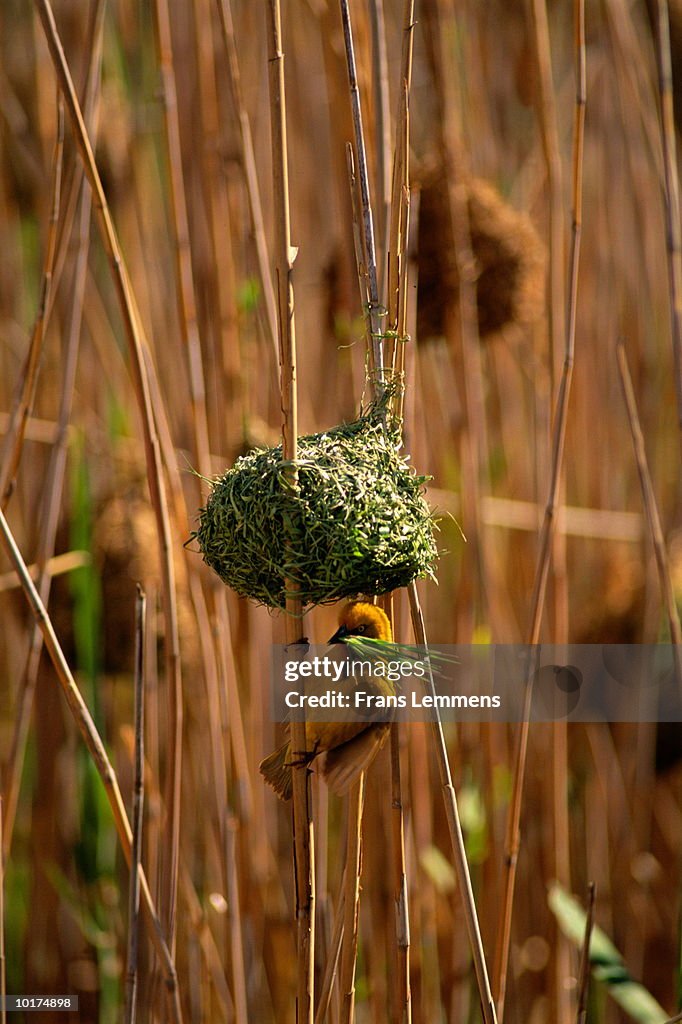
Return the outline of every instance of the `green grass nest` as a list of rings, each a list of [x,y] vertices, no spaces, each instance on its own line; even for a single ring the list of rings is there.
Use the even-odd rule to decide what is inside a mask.
[[[284,580],[294,581],[304,605],[321,604],[360,594],[381,594],[409,584],[415,578],[432,575],[437,554],[433,519],[423,495],[426,477],[418,476],[398,453],[399,433],[395,426],[382,423],[382,405],[375,405],[360,419],[319,434],[298,438],[298,491],[293,490],[287,477],[292,463],[283,459],[282,448],[256,449],[237,460],[233,468],[213,481],[207,505],[199,512],[199,527],[191,536],[198,541],[205,562],[237,593],[272,607],[284,608],[287,595]]]

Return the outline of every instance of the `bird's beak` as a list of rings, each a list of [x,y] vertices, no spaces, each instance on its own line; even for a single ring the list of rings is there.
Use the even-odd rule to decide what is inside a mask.
[[[343,642],[344,638],[349,635],[347,627],[342,624],[336,632],[328,641],[329,644],[339,643]]]

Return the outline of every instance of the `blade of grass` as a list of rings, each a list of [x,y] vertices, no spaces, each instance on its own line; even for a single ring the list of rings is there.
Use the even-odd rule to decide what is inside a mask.
[[[590,882],[588,889],[588,911],[586,917],[584,939],[581,954],[580,968],[578,982],[578,989],[577,1024],[587,1024],[587,1004],[589,988],[590,964],[590,959],[589,955],[591,938],[594,921],[594,910],[596,889],[595,882]]]
[[[606,985],[611,995],[627,1014],[640,1024],[663,1024],[667,1018],[665,1011],[644,987],[632,978],[619,952],[608,937],[598,926],[592,928],[589,952],[590,966],[595,977]],[[563,931],[577,947],[583,944],[587,916],[577,900],[555,883],[550,888],[548,898],[550,908],[555,915]]]

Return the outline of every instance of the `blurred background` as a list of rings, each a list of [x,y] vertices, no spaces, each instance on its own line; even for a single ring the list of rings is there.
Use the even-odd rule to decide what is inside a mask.
[[[143,356],[167,502],[170,556],[160,559],[135,375],[115,287],[67,114],[60,150],[56,76],[39,18],[30,3],[0,3],[0,411],[3,505],[131,806],[135,585],[147,593],[145,871],[163,913],[168,865],[168,780],[182,753],[176,960],[185,1020],[293,1022],[295,980],[290,811],[262,784],[257,764],[281,737],[268,716],[269,646],[283,637],[282,618],[238,598],[205,568],[189,537],[208,492],[206,481],[254,445],[277,444],[281,425],[272,269],[273,229],[265,6],[240,0],[54,1],[54,16],[83,110],[145,336]],[[564,354],[576,85],[573,5],[566,0],[425,0],[418,5],[411,107],[411,223],[405,448],[418,472],[432,475],[428,497],[440,516],[438,584],[419,584],[429,639],[435,643],[520,642],[528,635],[539,528],[549,488],[551,420]],[[575,361],[561,498],[542,636],[555,642],[652,643],[669,638],[616,363],[616,341],[625,341],[676,593],[682,593],[679,450],[670,326],[663,157],[652,11],[640,0],[586,0],[587,101]],[[584,904],[589,880],[597,883],[596,920],[621,950],[629,970],[673,1016],[680,997],[680,874],[682,851],[681,733],[643,726],[538,726],[531,729],[505,1021],[538,1023],[574,1020],[579,951],[564,937],[548,905],[547,887],[555,878]],[[76,730],[5,554],[0,557],[0,751],[2,774],[7,992],[79,994],[82,1022],[122,1020],[129,879],[101,783]],[[340,15],[332,0],[289,0],[283,10],[301,434],[354,418],[366,393],[363,318],[356,273],[345,145],[353,137]],[[401,735],[414,1022],[480,1020],[435,764],[426,727],[414,724]],[[446,731],[486,951],[491,962],[500,912],[502,865],[515,727],[466,724]],[[385,838],[390,827],[385,751],[368,779],[356,1002],[357,1022],[394,1020],[394,905]],[[382,275],[402,33],[402,4],[353,1],[352,13]],[[324,974],[341,880],[345,806],[315,782],[319,981]],[[163,1020],[163,980],[142,923],[139,1003],[141,1020]],[[168,634],[169,565],[175,577],[183,717],[181,751],[173,746],[174,641]],[[595,982],[590,1021],[632,1020]],[[11,473],[12,419],[23,389],[28,413],[20,460]],[[336,610],[310,612],[304,632],[321,642],[335,630]],[[673,67],[682,67],[682,3],[670,4]],[[404,594],[394,595],[397,636],[412,638]],[[458,232],[455,208],[467,210],[468,232]]]

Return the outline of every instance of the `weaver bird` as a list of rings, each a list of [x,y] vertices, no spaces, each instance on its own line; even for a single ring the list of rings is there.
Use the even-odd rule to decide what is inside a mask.
[[[292,766],[303,763],[308,764],[317,757],[326,782],[334,792],[341,794],[347,792],[363,771],[367,769],[387,738],[391,723],[385,720],[374,722],[366,718],[332,722],[305,721],[307,751],[292,753],[289,741],[262,761],[259,767],[261,773],[282,800],[290,799],[292,792]],[[328,642],[332,644],[346,642],[348,638],[357,637],[392,643],[392,633],[389,619],[381,608],[365,602],[357,601],[344,606],[339,619],[339,629]],[[373,696],[384,697],[395,693],[393,685],[383,677],[347,675],[338,685],[350,694],[359,688]]]

